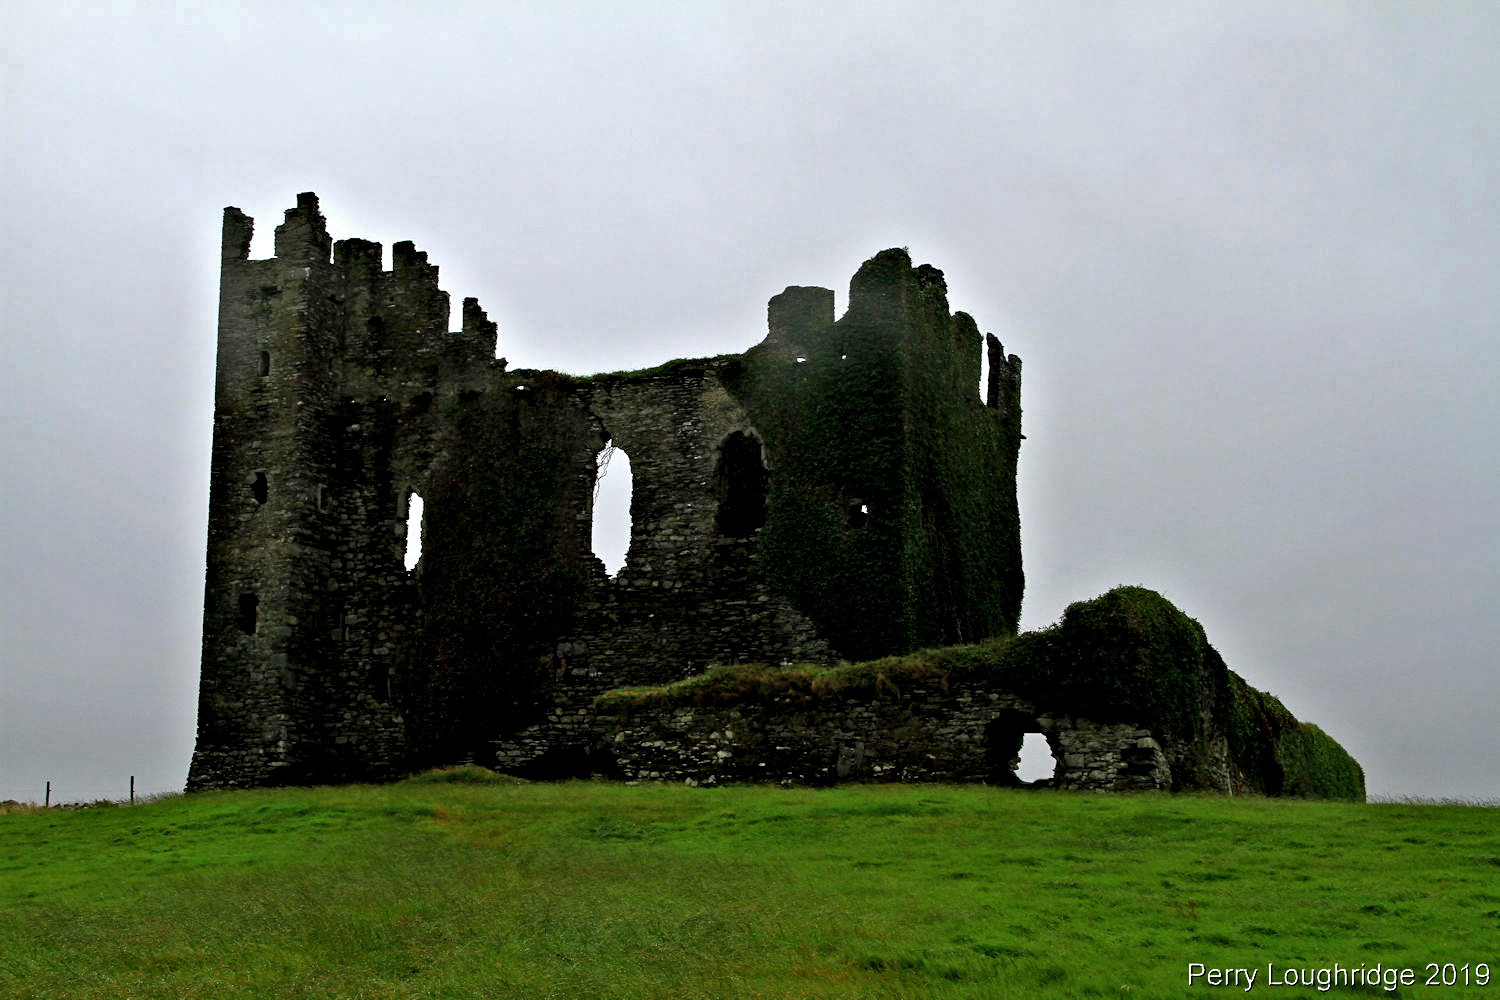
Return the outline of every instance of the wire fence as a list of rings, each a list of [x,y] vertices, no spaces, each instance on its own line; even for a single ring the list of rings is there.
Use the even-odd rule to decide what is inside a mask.
[[[136,776],[131,775],[122,786],[118,797],[108,794],[92,794],[82,795],[61,786],[55,786],[52,780],[45,780],[40,798],[28,801],[4,800],[3,805],[7,807],[46,809],[104,804],[121,805],[134,805],[148,800],[162,797],[162,793],[140,794],[137,788]]]

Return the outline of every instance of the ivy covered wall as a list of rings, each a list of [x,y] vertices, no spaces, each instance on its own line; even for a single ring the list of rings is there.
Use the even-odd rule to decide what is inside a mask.
[[[421,563],[416,567],[414,613],[420,625],[416,641],[406,648],[395,695],[405,720],[409,755],[415,764],[484,758],[497,735],[530,723],[547,696],[556,637],[568,631],[588,583],[587,551],[581,543],[573,512],[582,507],[588,484],[579,482],[578,468],[591,462],[588,419],[572,401],[572,380],[545,372],[510,376],[503,389],[451,402],[443,416],[443,451],[429,473]]]
[[[930,267],[913,268],[905,250],[887,250],[865,263],[851,282],[848,311],[835,323],[831,292],[793,287],[770,302],[770,337],[745,354],[743,367],[727,382],[764,437],[771,468],[766,521],[759,537],[760,559],[768,576],[847,658],[867,658],[929,645],[968,642],[1016,632],[1023,586],[1015,476],[1020,436],[1019,359],[992,352],[1014,374],[985,402],[978,397],[983,340],[969,315],[949,313],[942,273]]]
[[[1012,753],[1016,717],[1030,717],[1022,730],[1043,732],[1058,758],[1057,784],[1062,787],[1113,789],[1148,787],[1363,801],[1364,772],[1349,754],[1317,726],[1299,721],[1272,696],[1252,688],[1226,667],[1199,625],[1154,590],[1122,586],[1092,600],[1074,603],[1051,628],[969,645],[941,647],[828,669],[804,665],[724,667],[669,686],[630,688],[608,692],[597,700],[601,715],[636,741],[669,751],[654,755],[651,771],[722,781],[760,774],[763,780],[829,778],[840,747],[857,744],[879,765],[867,776],[885,780],[1003,780],[995,764]],[[742,733],[718,760],[681,741],[681,730]],[[1164,766],[1133,774],[1131,758],[1144,749]],[[754,718],[756,727],[782,734],[768,742],[726,717]],[[1093,758],[1071,752],[1091,735],[1104,738]],[[811,762],[771,752],[794,739]],[[623,758],[633,761],[641,755],[626,747]]]

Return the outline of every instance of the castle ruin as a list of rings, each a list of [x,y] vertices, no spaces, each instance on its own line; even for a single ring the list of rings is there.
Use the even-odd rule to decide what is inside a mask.
[[[671,682],[734,661],[834,663],[1015,633],[1023,588],[1015,491],[1020,363],[963,313],[949,314],[942,274],[893,249],[870,259],[853,279],[846,315],[835,321],[833,291],[794,286],[770,300],[768,335],[743,355],[673,362],[654,370],[584,377],[510,368],[496,357],[496,328],[473,298],[463,301],[463,329],[448,332],[449,301],[424,253],[398,242],[385,272],[380,244],[352,238],[332,244],[314,194],[302,194],[276,231],[274,258],[248,259],[253,220],[229,207],[224,220],[199,735],[190,788],[385,777],[424,763],[493,758],[494,746],[524,728],[585,712],[593,697],[616,686]],[[628,561],[613,579],[589,549],[598,455],[608,446],[627,452],[634,476]],[[403,565],[409,500],[424,498],[422,562],[411,572]],[[982,349],[989,352],[988,401],[977,399]]]
[[[1070,609],[1061,632],[1016,636],[1023,584],[1015,478],[1020,436],[1020,361],[963,312],[950,312],[942,272],[895,249],[876,254],[853,277],[842,318],[828,289],[792,286],[770,300],[766,336],[742,354],[673,361],[650,370],[583,376],[511,368],[496,356],[497,327],[471,297],[455,333],[437,269],[409,242],[395,243],[388,272],[377,242],[331,239],[312,193],[284,214],[271,259],[249,259],[253,221],[234,207],[224,212],[198,738],[188,789],[381,780],[464,760],[540,777],[591,773],[684,780],[1013,780],[1022,732],[1043,731],[1058,762],[1055,785],[1092,788],[1243,787],[1298,794],[1301,761],[1336,745],[1228,672],[1196,625],[1152,592],[1127,589]],[[601,454],[624,450],[633,472],[629,553],[613,577],[590,549]],[[408,513],[422,497],[421,561],[407,569]],[[1351,759],[1337,783],[1305,787],[1356,795]],[[743,684],[743,664],[771,664],[771,674]]]

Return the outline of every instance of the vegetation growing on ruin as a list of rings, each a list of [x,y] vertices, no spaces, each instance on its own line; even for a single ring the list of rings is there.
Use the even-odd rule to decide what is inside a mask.
[[[898,697],[907,684],[936,679],[943,680],[1002,669],[1001,649],[1009,640],[1002,639],[971,646],[940,647],[909,654],[827,668],[808,664],[770,666],[763,664],[726,664],[670,685],[625,687],[604,693],[594,702],[600,713],[627,713],[645,709],[695,706],[704,707],[782,700],[811,702],[839,698]]]
[[[1497,985],[1494,946],[1500,911],[1493,810],[1468,807],[1011,791],[973,786],[869,786],[829,789],[630,787],[609,783],[503,784],[421,780],[392,785],[206,793],[132,806],[0,815],[0,994],[10,998],[364,997],[385,1000],[448,997],[704,1000],[711,997],[861,998],[1201,998],[1212,989],[1186,981],[1189,961],[1259,969],[1296,967],[1382,963],[1427,973],[1426,962],[1470,964],[1468,987],[1357,991],[1371,995],[1488,997]],[[1479,986],[1475,963],[1489,962],[1487,987]]]
[[[1224,672],[1223,661],[1211,653],[1202,627],[1157,593],[1137,585],[1115,588],[1098,598],[1069,605],[1057,625],[1025,636],[1011,652],[1007,666],[1024,686],[1024,692],[1050,704],[1065,705],[1070,713],[1102,721],[1144,720],[1164,737],[1191,740],[1203,735],[1202,698],[1206,684],[1216,688],[1221,680],[1209,675]]]
[[[941,281],[920,281],[904,250],[888,250],[867,261],[855,278],[849,311],[839,322],[808,337],[800,361],[773,344],[747,351],[742,369],[725,381],[747,408],[773,460],[765,526],[759,534],[760,560],[769,577],[841,652],[855,659],[1014,634],[1018,623],[1022,582],[1014,482],[1020,416],[986,408],[978,399],[980,335],[968,316],[950,316]]]
[[[581,560],[557,557],[578,548],[565,500],[570,468],[568,426],[556,413],[565,411],[566,377],[534,372],[526,377],[527,393],[455,403],[450,419],[466,445],[433,486],[427,510],[423,560],[417,578],[426,611],[419,648],[407,672],[401,701],[414,761],[450,761],[488,752],[490,739],[531,721],[548,680],[546,652],[553,636],[563,633],[585,585]],[[536,407],[545,411],[541,419],[531,414]]]
[[[722,363],[736,361],[740,355],[725,354],[711,357],[678,358],[644,369],[620,371],[588,376],[581,380],[591,382],[598,381],[621,382],[639,381],[667,375],[676,375],[695,371],[699,372],[711,369]]]
[[[729,665],[666,686],[625,688],[605,693],[595,702],[599,711],[621,713],[659,708],[721,705],[776,700],[796,702],[840,698],[899,697],[905,683],[921,680],[983,681],[1031,700],[1043,712],[1058,712],[1102,722],[1128,722],[1148,728],[1165,741],[1180,740],[1200,746],[1217,731],[1223,735],[1250,788],[1275,795],[1363,800],[1365,779],[1358,763],[1319,728],[1298,721],[1275,697],[1252,688],[1226,667],[1199,625],[1155,591],[1130,585],[1068,607],[1060,621],[1048,629],[972,645],[936,648],[837,667]]]

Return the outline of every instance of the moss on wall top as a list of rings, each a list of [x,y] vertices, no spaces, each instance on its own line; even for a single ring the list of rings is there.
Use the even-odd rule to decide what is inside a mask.
[[[1064,705],[1073,714],[1104,720],[1143,720],[1169,738],[1192,740],[1203,735],[1205,691],[1217,690],[1218,680],[1210,676],[1223,665],[1210,651],[1203,628],[1156,592],[1137,586],[1122,586],[1092,600],[1072,603],[1055,626],[1029,634],[1010,654],[1026,693],[1050,704]]]

